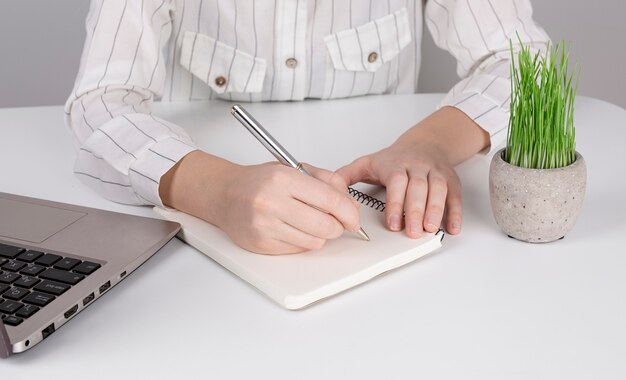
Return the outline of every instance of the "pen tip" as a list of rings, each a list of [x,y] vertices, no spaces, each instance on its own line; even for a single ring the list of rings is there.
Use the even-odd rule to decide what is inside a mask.
[[[359,228],[358,232],[357,230],[358,235],[362,237],[363,239],[367,241],[371,241],[370,237],[367,234],[363,229],[364,228]]]

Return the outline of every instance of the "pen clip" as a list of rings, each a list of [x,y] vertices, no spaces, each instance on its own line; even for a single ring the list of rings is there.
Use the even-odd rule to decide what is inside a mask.
[[[313,176],[313,175],[305,169],[302,163],[298,163],[298,164],[295,169],[296,169],[302,173],[308,176],[314,177]]]

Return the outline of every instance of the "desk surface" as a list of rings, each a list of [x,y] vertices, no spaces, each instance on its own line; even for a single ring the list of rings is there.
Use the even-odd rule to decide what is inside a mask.
[[[284,310],[211,260],[174,239],[129,278],[37,347],[0,363],[1,379],[52,379],[191,378],[272,378],[307,379],[340,378],[371,379],[396,378],[457,379],[626,379],[626,257],[623,237],[626,230],[626,185],[624,145],[626,141],[626,110],[601,101],[579,96],[576,111],[578,146],[588,163],[588,187],[583,212],[574,230],[563,241],[535,246],[510,239],[501,232],[491,216],[488,192],[488,157],[478,156],[457,167],[464,186],[464,233],[447,237],[440,252],[299,312]],[[251,104],[246,107],[299,159],[331,169],[391,143],[400,132],[432,111],[441,95],[412,95],[359,98],[326,102]],[[71,137],[65,126],[61,107],[0,109],[0,191],[142,215],[153,215],[149,208],[119,205],[101,198],[72,175],[74,153]],[[185,126],[199,145],[243,164],[273,159],[228,113],[228,102],[157,104],[155,113]]]

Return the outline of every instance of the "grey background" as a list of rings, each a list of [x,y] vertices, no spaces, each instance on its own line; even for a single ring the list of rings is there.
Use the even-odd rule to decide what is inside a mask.
[[[34,106],[63,104],[71,90],[77,70],[85,34],[84,21],[89,5],[87,0],[20,0],[3,2],[0,22],[0,107]],[[572,61],[581,63],[582,71],[579,93],[598,98],[626,107],[626,98],[622,89],[626,88],[626,75],[624,65],[626,61],[626,24],[622,21],[626,12],[626,0],[599,0],[592,2],[585,0],[533,0],[535,20],[545,29],[554,41],[562,39],[572,42]],[[425,32],[420,92],[446,92],[458,79],[455,73],[455,62],[448,53],[437,48],[432,41],[429,33]]]

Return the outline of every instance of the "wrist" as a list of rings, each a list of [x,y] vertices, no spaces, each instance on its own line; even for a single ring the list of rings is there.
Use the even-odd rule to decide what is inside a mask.
[[[159,189],[159,193],[164,204],[168,206],[203,219],[213,224],[217,224],[220,219],[220,200],[224,198],[228,175],[236,165],[228,161],[201,151],[197,150],[186,155],[161,178]]]
[[[433,113],[403,134],[398,140],[398,142],[416,145],[422,145],[426,144],[430,147],[439,151],[445,156],[452,166],[464,161],[479,152],[488,147],[490,143],[490,135],[462,111],[454,107],[446,106]]]

